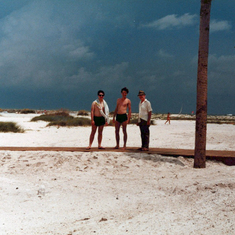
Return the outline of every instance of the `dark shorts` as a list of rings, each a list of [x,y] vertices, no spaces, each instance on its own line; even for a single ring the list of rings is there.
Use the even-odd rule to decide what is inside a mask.
[[[105,125],[105,119],[102,115],[101,117],[94,116],[94,121],[96,126],[100,126]]]
[[[116,121],[118,121],[120,123],[125,122],[127,119],[128,121],[127,114],[117,114],[116,117]]]

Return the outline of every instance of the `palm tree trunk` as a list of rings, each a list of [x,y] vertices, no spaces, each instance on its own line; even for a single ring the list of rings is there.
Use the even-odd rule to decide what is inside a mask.
[[[199,41],[198,62],[197,85],[197,96],[196,119],[196,126],[195,143],[194,164],[194,168],[206,168],[206,142],[207,120],[207,71],[208,63],[209,41],[209,32],[210,16],[211,0],[201,0],[200,21],[200,32]]]

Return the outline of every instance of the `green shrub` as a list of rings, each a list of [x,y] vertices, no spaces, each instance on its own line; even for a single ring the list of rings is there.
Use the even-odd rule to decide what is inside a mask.
[[[89,116],[89,112],[85,110],[81,110],[79,111],[78,111],[77,115],[84,116]]]
[[[25,131],[22,129],[17,125],[15,124],[17,123],[11,122],[0,122],[0,132],[5,132],[3,133],[8,132],[18,133],[22,133]]]
[[[25,109],[24,109],[19,112],[22,114],[27,114],[32,113],[36,113],[35,110]]]
[[[70,115],[69,116],[69,111],[65,110],[57,110],[59,111],[52,112],[47,115],[58,116],[69,117]]]
[[[90,119],[86,118],[75,118],[72,116],[66,114],[68,113],[64,112],[59,112],[51,114],[43,115],[42,115],[32,118],[31,122],[32,121],[45,121],[50,123],[46,126],[83,126],[87,126],[91,125],[91,123]]]
[[[71,119],[63,120],[53,121],[48,124],[47,126],[69,126],[67,127],[76,126],[90,126],[91,124],[91,123],[90,119],[86,118],[69,118]]]
[[[65,121],[75,118],[73,117],[68,115],[67,117],[67,114],[61,114],[61,112],[58,116],[58,114],[46,114],[38,116],[37,116],[31,119],[31,121],[41,121],[52,122]]]

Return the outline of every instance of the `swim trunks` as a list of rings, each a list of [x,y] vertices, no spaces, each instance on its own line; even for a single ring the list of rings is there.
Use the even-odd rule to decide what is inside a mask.
[[[94,117],[94,121],[96,126],[100,126],[105,125],[105,118],[102,116],[99,117],[95,116]]]
[[[125,122],[127,119],[128,121],[127,114],[117,114],[116,117],[116,121],[118,121],[120,123]]]

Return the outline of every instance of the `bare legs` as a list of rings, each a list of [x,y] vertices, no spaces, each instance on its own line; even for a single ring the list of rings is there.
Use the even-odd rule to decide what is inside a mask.
[[[127,135],[127,121],[123,122],[124,123],[119,123],[117,120],[115,123],[115,128],[116,144],[115,149],[118,149],[119,147],[120,137],[119,133],[121,125],[122,126],[123,132],[123,137],[124,143],[123,147],[124,151],[126,149]]]
[[[127,135],[127,130],[126,132],[127,126],[127,122],[124,122],[122,126],[123,128],[123,136],[124,134],[123,138],[124,142],[123,149],[126,149]]]
[[[115,124],[115,130],[116,144],[115,149],[118,149],[119,147],[119,143],[120,139],[119,132],[121,124],[120,123],[116,121]]]
[[[126,148],[127,138],[127,121],[123,122],[124,123],[119,123],[117,120],[115,123],[115,131],[116,141],[116,145],[115,149],[119,149],[120,135],[119,136],[120,128],[122,125],[123,135],[123,142],[124,140],[123,150],[127,149]],[[92,144],[94,140],[95,134],[97,130],[97,126],[93,124],[92,123],[92,128],[89,141],[89,147],[88,145],[87,149],[91,149]],[[102,134],[104,126],[104,125],[102,126],[98,126],[98,147],[99,149],[103,149],[105,148],[101,146],[102,138]]]
[[[97,126],[93,124],[92,126],[91,135],[90,133],[89,147],[88,145],[87,149],[90,149],[93,142],[94,138],[97,128]],[[102,134],[104,126],[104,125],[102,126],[98,126],[98,147],[99,149],[103,149],[102,145],[101,147],[102,138]]]
[[[98,147],[99,149],[103,149],[105,148],[101,146],[102,138],[102,134],[104,126],[103,124],[103,126],[99,126],[98,129]]]

